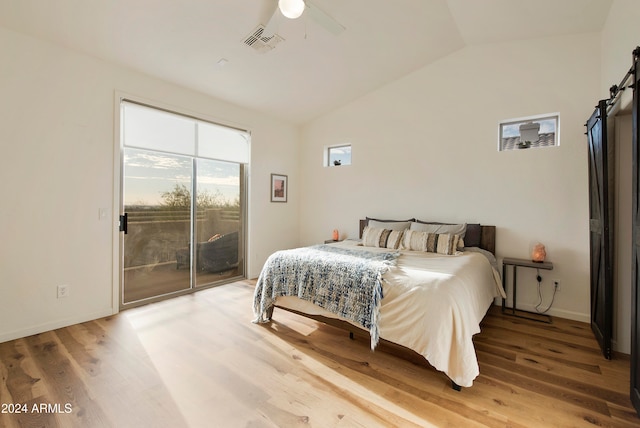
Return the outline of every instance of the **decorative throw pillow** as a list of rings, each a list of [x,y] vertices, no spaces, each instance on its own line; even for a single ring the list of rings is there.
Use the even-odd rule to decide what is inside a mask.
[[[458,246],[458,242],[460,238],[460,235],[444,234],[440,234],[428,233],[426,252],[434,252],[440,254],[451,255],[455,254]]]
[[[375,228],[367,226],[363,231],[362,242],[362,246],[376,247],[381,248],[398,249],[401,242],[405,230],[399,230],[401,231],[379,228]]]
[[[418,220],[410,225],[410,230],[440,234],[446,234],[459,235],[460,239],[458,243],[458,248],[462,248],[466,241],[462,241],[467,230],[467,223],[457,224],[439,223],[429,222],[425,222]]]
[[[421,231],[409,230],[405,232],[402,242],[401,248],[407,250],[430,252],[449,255],[452,255],[456,253],[460,236],[456,234],[439,234]]]
[[[404,234],[401,245],[401,249],[415,251],[426,251],[426,243],[428,236],[429,232],[424,232],[412,230],[407,230]]]

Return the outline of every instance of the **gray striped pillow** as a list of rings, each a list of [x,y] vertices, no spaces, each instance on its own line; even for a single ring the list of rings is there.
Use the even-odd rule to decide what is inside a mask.
[[[429,233],[427,240],[427,245],[426,252],[433,252],[441,254],[452,255],[456,253],[459,239],[460,239],[460,235],[456,234],[455,235],[449,234],[439,234]]]
[[[401,248],[408,250],[430,252],[448,255],[456,254],[458,242],[460,239],[460,235],[456,234],[440,234],[411,230],[405,232]]]
[[[398,249],[403,237],[404,230],[394,230],[370,227],[366,226],[363,232],[362,241],[362,246],[394,249]]]

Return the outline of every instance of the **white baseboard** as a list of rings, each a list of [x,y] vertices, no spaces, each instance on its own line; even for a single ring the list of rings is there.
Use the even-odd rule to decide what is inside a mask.
[[[555,317],[567,319],[586,323],[590,323],[591,319],[590,314],[587,314],[576,312],[559,309],[552,308],[545,314]],[[519,303],[517,309],[519,310],[523,310],[535,313],[537,312],[534,305],[530,305]],[[495,304],[501,306],[501,300],[497,298]]]
[[[28,327],[26,328],[9,332],[0,332],[0,343],[9,341],[61,328],[113,315],[118,312],[110,309],[90,314],[86,314],[64,319]]]

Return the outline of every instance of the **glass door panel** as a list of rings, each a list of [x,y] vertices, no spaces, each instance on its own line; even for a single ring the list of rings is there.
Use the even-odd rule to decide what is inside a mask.
[[[190,244],[191,230],[191,197],[193,162],[191,157],[163,153],[147,150],[125,148],[123,167],[123,192],[124,210],[127,215],[127,232],[124,236],[123,251],[123,282],[122,303],[126,304],[179,291],[189,289],[191,281],[191,248]]]
[[[243,261],[241,256],[244,252],[241,245],[243,233],[242,226],[243,222],[242,203],[244,196],[244,169],[241,164],[200,158],[196,160],[196,207],[195,236],[196,248],[195,287],[209,285],[216,282],[243,275]]]

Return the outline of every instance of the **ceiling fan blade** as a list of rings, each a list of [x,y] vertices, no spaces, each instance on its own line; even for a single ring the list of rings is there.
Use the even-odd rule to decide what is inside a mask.
[[[306,11],[310,16],[311,18],[328,31],[336,36],[342,33],[346,28],[325,12],[309,1],[305,1],[307,7]]]
[[[281,16],[281,12],[279,10],[277,2],[275,2],[273,12],[270,16],[269,20],[265,26],[265,28],[263,32],[263,36],[268,37],[273,36],[276,32],[278,28]]]

